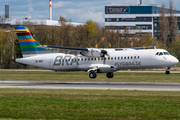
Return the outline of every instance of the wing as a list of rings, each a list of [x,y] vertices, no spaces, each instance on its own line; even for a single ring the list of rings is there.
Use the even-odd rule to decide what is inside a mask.
[[[86,53],[84,54],[88,53],[89,49],[85,48],[71,47],[56,46],[48,45],[42,45],[37,47],[48,49],[50,49],[54,52],[62,53],[69,54],[75,54],[73,55],[81,54]]]

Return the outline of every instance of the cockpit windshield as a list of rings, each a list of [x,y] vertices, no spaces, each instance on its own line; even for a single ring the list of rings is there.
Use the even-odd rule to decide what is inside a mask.
[[[164,55],[169,55],[169,53],[167,52],[163,52]]]
[[[159,55],[163,55],[162,51],[161,53],[160,51]]]
[[[158,56],[165,55],[171,55],[167,52],[158,52],[154,55],[160,55]]]

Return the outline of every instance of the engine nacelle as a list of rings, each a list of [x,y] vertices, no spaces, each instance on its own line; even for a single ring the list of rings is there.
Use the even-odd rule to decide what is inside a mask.
[[[82,51],[80,54],[84,56],[91,57],[100,57],[101,55],[101,50],[99,49],[93,48],[89,48],[88,51]]]

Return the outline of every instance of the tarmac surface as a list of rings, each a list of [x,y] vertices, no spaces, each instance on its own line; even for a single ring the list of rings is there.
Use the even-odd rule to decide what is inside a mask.
[[[134,90],[151,91],[180,91],[180,83],[161,83],[143,82],[72,82],[54,81],[0,81],[0,89],[3,88],[14,88],[33,89],[74,89],[93,90]]]

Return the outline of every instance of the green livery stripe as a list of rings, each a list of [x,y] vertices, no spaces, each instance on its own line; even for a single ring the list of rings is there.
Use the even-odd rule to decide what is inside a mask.
[[[21,50],[22,49],[27,48],[38,48],[36,47],[40,45],[20,45]]]

